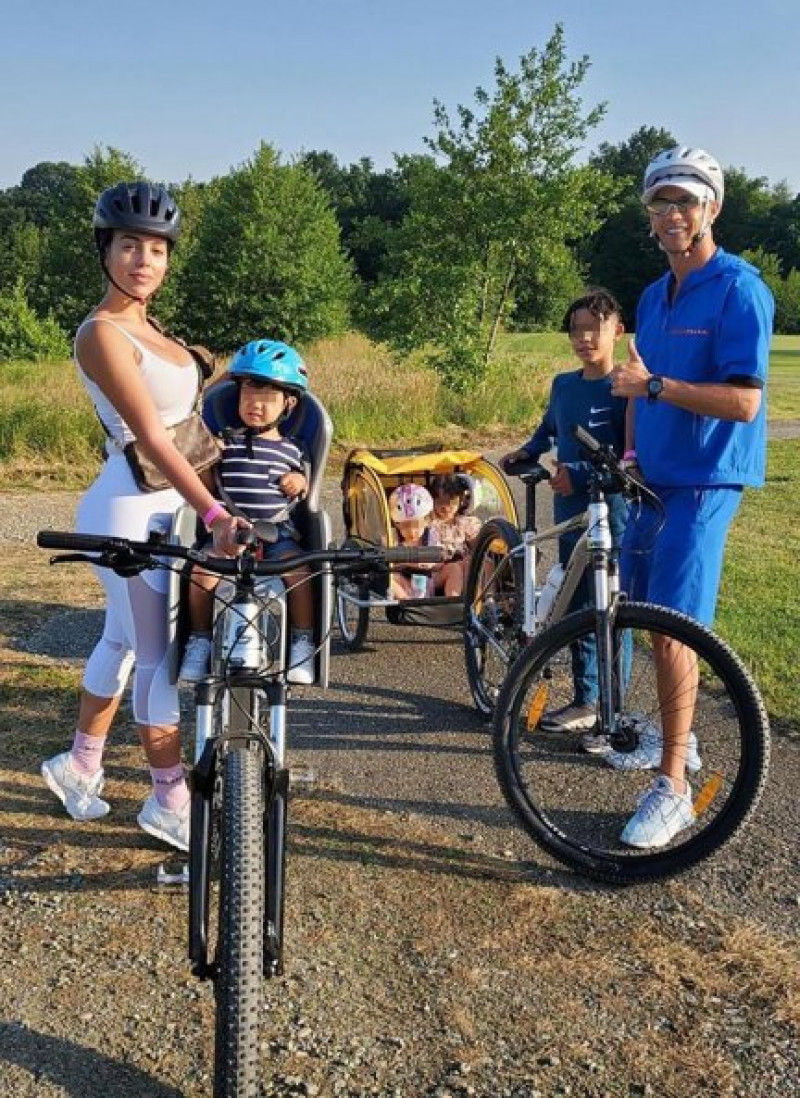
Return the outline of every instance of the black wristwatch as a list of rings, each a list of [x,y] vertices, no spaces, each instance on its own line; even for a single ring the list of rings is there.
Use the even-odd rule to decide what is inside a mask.
[[[662,376],[653,374],[648,378],[646,390],[648,403],[653,403],[658,399],[662,392],[664,387],[664,381]]]

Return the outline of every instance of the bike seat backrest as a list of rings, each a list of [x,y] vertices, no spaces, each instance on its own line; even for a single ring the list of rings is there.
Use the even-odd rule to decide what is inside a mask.
[[[324,406],[314,394],[307,393],[292,413],[280,426],[281,434],[292,437],[300,442],[308,457],[310,465],[309,485],[304,507],[309,512],[320,511],[320,495],[322,482],[333,435],[333,426]],[[204,396],[203,417],[210,430],[218,435],[227,429],[237,430],[244,426],[238,414],[238,387],[233,379],[226,379],[208,388]]]

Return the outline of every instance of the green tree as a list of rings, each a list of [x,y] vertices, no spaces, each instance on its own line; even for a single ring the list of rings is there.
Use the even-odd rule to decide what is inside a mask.
[[[396,170],[375,171],[372,160],[363,157],[355,164],[341,166],[334,155],[327,151],[311,151],[302,157],[300,163],[314,175],[329,197],[341,230],[342,246],[353,261],[356,275],[362,284],[370,286],[376,282],[383,262],[392,228],[400,223],[408,210],[408,199],[402,173]]]
[[[38,361],[68,358],[70,351],[69,342],[64,332],[51,315],[41,318],[32,310],[28,302],[21,278],[10,292],[0,294],[0,361]]]
[[[475,109],[459,105],[454,123],[442,103],[435,102],[436,135],[427,141],[434,158],[414,164],[406,178],[411,210],[390,241],[386,272],[374,294],[375,316],[398,343],[433,343],[441,349],[435,361],[451,385],[465,389],[477,383],[486,372],[500,329],[513,312],[516,292],[524,273],[547,268],[542,258],[598,226],[598,215],[614,194],[614,182],[595,169],[574,166],[574,157],[604,112],[602,105],[584,113],[578,91],[589,67],[588,57],[568,64],[562,27],[558,24],[544,48],[524,54],[515,72],[496,59],[494,91],[475,90]]]
[[[183,317],[189,335],[223,352],[256,337],[269,336],[300,342],[343,330],[348,323],[352,278],[350,267],[340,248],[338,226],[324,191],[303,166],[281,164],[277,152],[264,143],[250,161],[215,183],[201,211],[196,232],[179,277],[176,292],[183,303]]]
[[[783,334],[797,334],[800,330],[800,271],[792,268],[784,278],[781,269],[780,257],[761,247],[755,249],[743,251],[741,256],[756,267],[772,292],[775,299],[775,320],[774,325],[776,332]]]

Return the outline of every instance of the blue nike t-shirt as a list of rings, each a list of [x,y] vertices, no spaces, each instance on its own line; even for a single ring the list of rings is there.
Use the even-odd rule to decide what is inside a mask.
[[[584,510],[588,502],[588,479],[593,466],[584,458],[581,446],[573,437],[572,430],[577,425],[583,426],[600,442],[610,446],[620,457],[624,451],[626,399],[612,395],[610,374],[598,379],[585,379],[583,369],[558,374],[552,382],[548,405],[541,423],[529,440],[522,448],[534,460],[550,450],[555,442],[558,461],[568,468],[574,489],[571,496],[554,495],[554,515],[558,523]],[[611,496],[609,506],[614,510],[614,502]],[[619,505],[625,506],[620,496]]]
[[[644,291],[637,310],[636,347],[650,373],[693,383],[738,382],[762,388],[766,382],[774,312],[774,298],[755,267],[719,248],[703,267],[689,274],[671,301],[672,275],[668,273]],[[638,463],[648,483],[658,487],[759,486],[764,482],[766,459],[766,401],[762,398],[760,410],[750,424],[691,413],[666,402],[634,399],[635,436]]]

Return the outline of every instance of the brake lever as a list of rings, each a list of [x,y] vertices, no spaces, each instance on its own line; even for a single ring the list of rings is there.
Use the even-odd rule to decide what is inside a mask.
[[[97,555],[91,555],[80,553],[63,554],[50,558],[50,564],[73,562],[86,563],[110,569],[123,578],[130,578],[138,575],[143,571],[157,568],[158,564],[148,556],[140,555],[125,549],[105,550]]]

